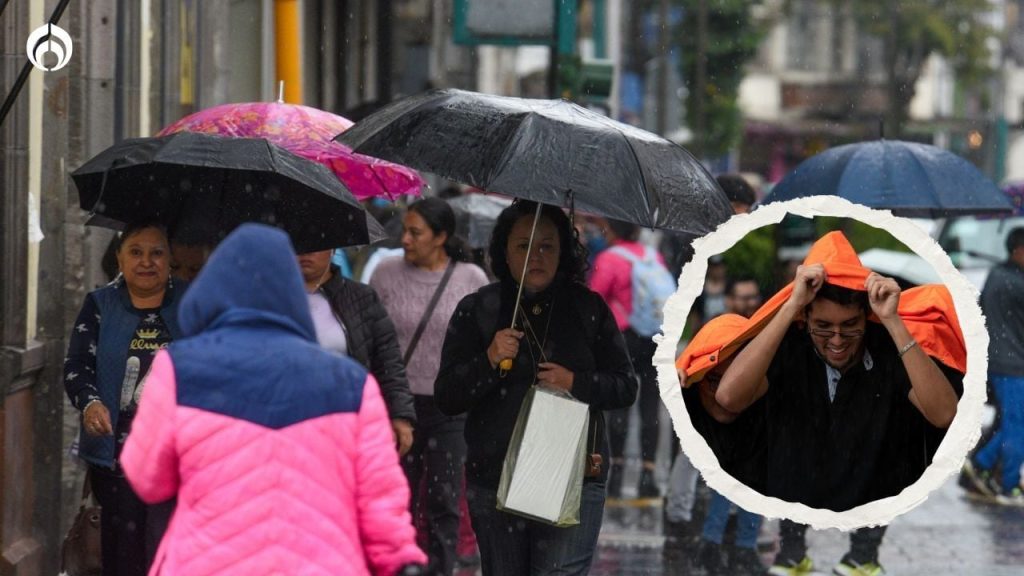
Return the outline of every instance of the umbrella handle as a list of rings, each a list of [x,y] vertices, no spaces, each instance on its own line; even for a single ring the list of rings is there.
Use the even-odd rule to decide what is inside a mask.
[[[502,360],[499,364],[499,377],[505,377],[509,371],[513,368],[514,362],[512,358],[507,358]]]

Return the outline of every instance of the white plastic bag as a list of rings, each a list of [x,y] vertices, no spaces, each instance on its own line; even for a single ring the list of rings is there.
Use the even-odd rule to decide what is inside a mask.
[[[586,459],[586,437],[589,421],[589,406],[566,394],[533,385],[528,391],[522,404],[504,462],[497,495],[497,509],[558,526],[566,527],[579,524],[579,514]]]

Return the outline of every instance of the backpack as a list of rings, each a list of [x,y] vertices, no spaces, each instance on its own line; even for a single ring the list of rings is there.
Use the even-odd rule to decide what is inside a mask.
[[[644,246],[644,255],[642,260],[624,247],[616,246],[609,249],[616,254],[628,260],[631,264],[632,308],[629,318],[629,325],[639,336],[650,337],[659,332],[663,321],[663,309],[667,300],[676,290],[676,282],[665,266],[658,261],[656,251],[648,246]]]

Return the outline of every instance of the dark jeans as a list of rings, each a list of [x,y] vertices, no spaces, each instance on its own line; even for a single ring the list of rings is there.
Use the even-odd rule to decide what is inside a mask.
[[[476,534],[481,556],[482,576],[509,576],[586,575],[589,571],[594,555],[601,526],[605,500],[605,484],[597,482],[584,482],[580,510],[580,524],[572,527],[556,527],[495,509],[497,491],[472,485],[467,486],[467,497],[473,528]]]
[[[125,478],[107,469],[90,465],[90,480],[93,493],[102,509],[101,514],[101,550],[104,576],[145,576],[149,567],[146,542],[147,505],[138,498]]]
[[[878,552],[886,530],[887,526],[878,526],[858,529],[850,533],[850,549],[847,556],[854,561],[861,564],[873,562],[878,563]],[[777,564],[787,560],[797,563],[806,556],[807,550],[805,535],[808,526],[783,519],[780,523],[780,550],[776,559]]]
[[[631,329],[627,329],[623,333],[633,367],[639,378],[639,415],[641,423],[640,442],[642,459],[646,462],[655,462],[659,437],[658,414],[660,403],[660,392],[657,379],[657,373],[652,361],[657,345],[649,338],[641,337]],[[617,461],[622,458],[629,425],[631,407],[608,411],[610,442],[610,456]]]
[[[427,551],[429,558],[428,573],[448,576],[452,574],[456,559],[456,548],[459,530],[459,497],[462,484],[463,468],[466,452],[464,434],[465,416],[449,417],[437,410],[432,396],[417,395],[414,399],[418,422],[414,434],[414,444],[402,460],[402,465],[411,488],[412,498],[410,509],[414,514],[418,507],[420,478],[426,478],[426,511],[429,530]]]
[[[732,504],[727,498],[716,492],[712,491],[711,498],[703,525],[702,538],[716,544],[722,544],[729,518]],[[735,545],[740,548],[756,549],[758,533],[762,522],[761,516],[745,510],[737,506],[737,525]]]

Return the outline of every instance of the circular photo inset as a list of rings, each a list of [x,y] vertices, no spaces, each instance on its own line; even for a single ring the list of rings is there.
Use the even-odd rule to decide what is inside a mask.
[[[917,505],[961,467],[967,453],[979,436],[984,401],[988,338],[974,288],[954,267],[946,253],[916,223],[834,197],[814,197],[764,206],[750,214],[735,217],[713,233],[694,242],[695,255],[680,275],[680,288],[666,305],[664,331],[655,358],[661,392],[684,450],[711,487],[748,511],[823,528],[849,529],[886,523]]]

